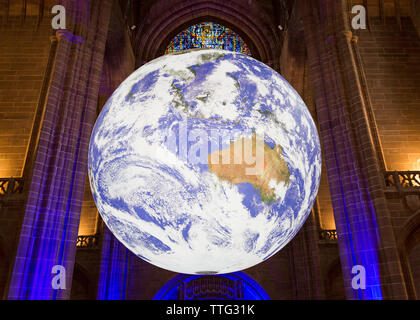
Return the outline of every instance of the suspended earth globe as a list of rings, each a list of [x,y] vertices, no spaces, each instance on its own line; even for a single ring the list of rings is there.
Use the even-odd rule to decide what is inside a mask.
[[[89,178],[95,203],[105,223],[118,240],[139,257],[161,268],[186,274],[206,274],[229,273],[251,267],[271,257],[291,240],[303,224],[311,209],[318,190],[321,170],[321,153],[317,130],[305,104],[289,83],[268,66],[243,54],[220,50],[204,49],[163,56],[144,65],[127,78],[112,95],[99,115],[91,137],[89,151]]]

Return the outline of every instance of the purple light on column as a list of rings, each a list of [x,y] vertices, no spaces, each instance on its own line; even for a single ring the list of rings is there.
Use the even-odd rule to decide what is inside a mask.
[[[105,226],[104,230],[103,241],[98,289],[97,300],[123,300],[127,298],[127,287],[129,270],[130,256],[131,253],[113,236],[109,230]]]
[[[341,209],[345,215],[347,237],[344,240],[348,249],[347,254],[349,262],[350,260],[353,266],[359,265],[364,267],[366,271],[366,289],[354,289],[359,300],[382,300],[383,298],[381,285],[379,259],[378,255],[379,239],[377,232],[371,230],[377,230],[378,228],[376,221],[375,210],[370,199],[369,200],[352,203],[352,211],[358,213],[358,219],[351,220],[349,209],[349,204],[344,193],[343,182],[340,175],[340,181],[342,205]],[[362,217],[368,213],[369,217]],[[362,197],[361,193],[358,197]]]

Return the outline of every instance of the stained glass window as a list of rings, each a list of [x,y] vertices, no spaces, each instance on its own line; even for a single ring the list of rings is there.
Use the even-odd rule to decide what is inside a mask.
[[[240,36],[230,29],[219,24],[211,22],[204,22],[192,26],[178,34],[172,41],[166,50],[165,54],[196,48],[212,48],[221,49],[238,52],[251,56],[251,53],[248,46]]]

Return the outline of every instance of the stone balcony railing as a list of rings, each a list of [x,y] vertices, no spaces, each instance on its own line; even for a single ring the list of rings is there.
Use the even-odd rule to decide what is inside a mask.
[[[3,197],[14,196],[19,195],[23,193],[23,189],[24,179],[22,178],[0,178],[0,199]]]
[[[337,231],[332,229],[330,230],[320,230],[319,234],[320,238],[319,237],[320,241],[325,242],[336,242],[337,240]]]
[[[77,248],[90,249],[99,249],[99,234],[95,234],[93,235],[79,235],[77,238]]]
[[[420,193],[420,171],[389,171],[385,173],[385,183],[386,187],[390,188],[394,187],[399,191],[406,193]]]
[[[386,189],[385,194],[387,198],[401,198],[409,209],[414,212],[420,209],[420,171],[394,171],[390,172],[385,172],[384,176],[385,180]]]
[[[386,188],[385,192],[389,197],[393,197],[392,195],[399,197],[404,197],[407,205],[409,207],[414,211],[418,210],[420,207],[420,171],[388,171],[384,173],[385,184]],[[325,243],[328,242],[337,242],[337,230],[320,230],[319,234],[320,236],[320,241]]]

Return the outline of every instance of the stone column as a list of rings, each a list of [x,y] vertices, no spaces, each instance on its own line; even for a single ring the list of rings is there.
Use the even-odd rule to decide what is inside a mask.
[[[323,299],[325,295],[321,274],[320,259],[320,255],[318,245],[319,236],[318,223],[315,221],[318,213],[315,209],[319,207],[315,204],[311,213],[304,225],[295,237],[287,247],[288,250],[292,274],[291,280],[292,284],[292,297],[295,299]],[[308,90],[310,87],[310,80],[308,77],[306,47],[302,39],[304,35],[303,25],[300,11],[298,6],[295,6],[291,14],[287,31],[285,32],[280,61],[281,74],[294,88],[304,100],[313,115],[314,113],[312,102],[312,90]]]
[[[135,56],[131,46],[130,39],[118,1],[112,0],[112,14],[105,53],[100,90],[100,107],[102,108],[108,99],[119,85],[134,71],[135,65]],[[101,253],[101,261],[98,285],[97,299],[102,300],[127,300],[130,287],[131,266],[139,259],[121,243],[118,240],[104,224],[103,233],[103,243]]]
[[[70,295],[71,282],[74,263],[80,212],[83,198],[84,185],[87,169],[87,158],[90,135],[96,116],[97,100],[106,39],[111,9],[111,0],[87,0],[81,1],[63,0],[59,2],[66,8],[67,29],[56,31],[57,44],[50,82],[42,116],[42,125],[37,139],[30,180],[27,176],[28,196],[16,256],[9,284],[8,299],[68,299]],[[53,275],[52,270],[57,264],[66,268],[64,289],[56,290],[52,287]]]
[[[302,9],[306,42],[315,96],[318,119],[338,235],[339,249],[347,297],[351,299],[405,299],[407,296],[391,221],[384,194],[384,181],[366,109],[366,104],[352,47],[352,33],[348,24],[348,0],[317,0],[313,1],[299,0]],[[366,273],[366,288],[354,290],[352,286],[352,268],[356,265],[364,266]]]
[[[116,239],[106,226],[104,226],[103,231],[100,273],[97,298],[99,300],[123,300],[127,299],[127,291],[129,283],[129,276],[131,261],[133,259],[138,259],[135,255],[128,250],[125,246]]]
[[[318,226],[315,220],[316,212],[314,208],[310,215],[302,228],[291,242],[288,248],[291,255],[291,261],[293,273],[293,277],[292,281],[293,287],[293,299],[306,300],[325,299],[325,290],[321,275],[320,256],[318,244],[319,236],[319,231]]]

